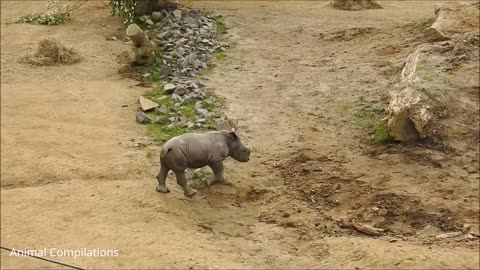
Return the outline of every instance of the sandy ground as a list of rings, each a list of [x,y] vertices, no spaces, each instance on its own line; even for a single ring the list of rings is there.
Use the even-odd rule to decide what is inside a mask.
[[[153,144],[141,149],[133,146],[136,141],[145,141],[143,129],[134,122],[135,98],[147,90],[116,74],[120,66],[115,60],[115,55],[128,47],[120,41],[107,41],[106,37],[123,30],[120,19],[109,16],[109,7],[103,2],[88,3],[67,25],[55,26],[5,25],[6,19],[42,9],[46,2],[1,2],[2,21],[1,178],[1,246],[18,248],[97,249],[119,250],[119,257],[63,257],[55,259],[92,269],[109,268],[257,268],[285,269],[302,268],[437,268],[452,269],[479,268],[478,241],[437,240],[434,235],[470,224],[473,230],[478,230],[478,145],[460,155],[452,155],[434,147],[422,145],[376,145],[368,140],[368,134],[355,124],[355,114],[364,103],[384,106],[386,93],[401,70],[404,59],[420,41],[421,23],[433,18],[433,1],[410,1],[382,2],[386,9],[356,12],[336,11],[324,6],[326,2],[195,2],[190,4],[225,15],[233,48],[227,52],[227,60],[208,77],[208,85],[227,100],[228,115],[239,120],[241,133],[253,150],[251,163],[226,162],[227,185],[219,185],[203,191],[189,201],[170,178],[170,194],[154,192],[159,146]],[[87,60],[75,65],[43,68],[18,63],[20,57],[33,50],[40,39],[56,35],[67,44],[75,46]],[[385,236],[374,238],[337,225],[335,220],[349,217],[386,228]],[[52,269],[58,266],[23,257],[13,257],[2,250],[2,269]]]

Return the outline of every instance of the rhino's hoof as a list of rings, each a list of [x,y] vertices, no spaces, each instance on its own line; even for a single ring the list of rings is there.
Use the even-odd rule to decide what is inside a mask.
[[[188,191],[183,192],[185,193],[183,194],[188,197],[191,197],[196,194],[197,190],[193,189],[192,189]]]
[[[157,186],[156,189],[157,192],[165,193],[169,193],[171,191],[166,187]]]
[[[218,180],[220,179],[214,179],[207,181],[207,186],[209,187],[217,184],[224,183],[225,181],[224,179]]]

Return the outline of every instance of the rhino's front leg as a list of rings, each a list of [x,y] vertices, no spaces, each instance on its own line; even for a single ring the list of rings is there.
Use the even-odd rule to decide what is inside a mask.
[[[214,176],[213,180],[211,180],[209,179],[207,183],[209,187],[210,186],[211,186],[218,183],[222,183],[225,181],[224,176],[224,172],[223,161],[219,161],[208,165],[212,169]]]
[[[156,189],[159,192],[166,193],[170,192],[168,188],[166,187],[166,183],[165,183],[168,173],[168,171],[170,170],[166,169],[165,165],[161,165],[160,171],[158,175],[156,177],[158,181],[159,184]]]
[[[175,172],[176,177],[177,181],[177,184],[181,186],[182,187],[184,191],[184,195],[188,197],[193,196],[197,191],[194,189],[193,189],[188,185],[186,176],[184,171],[180,171],[182,172]]]

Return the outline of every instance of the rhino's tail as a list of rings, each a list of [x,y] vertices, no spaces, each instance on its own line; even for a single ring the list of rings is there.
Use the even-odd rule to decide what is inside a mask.
[[[171,147],[166,147],[162,149],[160,157],[162,160],[173,148]]]

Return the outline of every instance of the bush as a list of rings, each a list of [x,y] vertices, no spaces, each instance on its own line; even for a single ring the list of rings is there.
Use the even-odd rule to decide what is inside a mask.
[[[169,9],[177,9],[177,4],[175,0],[110,0],[110,5],[112,9],[112,15],[118,15],[124,18],[124,23],[130,23],[134,22],[137,17],[144,15],[150,15],[153,11],[157,11]]]
[[[46,12],[40,13],[36,13],[28,15],[23,16],[19,18],[13,20],[9,23],[26,23],[33,24],[52,25],[56,25],[64,23],[71,18],[71,14],[88,1],[85,0],[77,1],[72,4],[64,4],[64,2],[56,0],[48,0],[48,7]]]
[[[137,5],[137,0],[110,0],[110,5],[112,9],[112,14],[115,15],[119,15],[124,18],[124,23],[130,23],[134,21],[135,13],[135,9]]]

